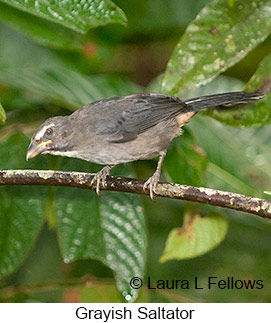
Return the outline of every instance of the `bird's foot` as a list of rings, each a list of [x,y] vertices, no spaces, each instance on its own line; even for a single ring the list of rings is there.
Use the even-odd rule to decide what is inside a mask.
[[[93,179],[92,179],[90,184],[93,185],[95,182],[96,184],[96,191],[97,195],[99,195],[100,189],[100,187],[103,187],[103,189],[106,185],[106,177],[110,175],[110,171],[112,167],[110,166],[106,166],[103,168],[94,175]]]
[[[153,201],[154,195],[155,192],[156,194],[156,187],[160,179],[160,173],[159,171],[155,171],[155,173],[144,183],[143,188],[144,191],[149,190],[150,197]]]

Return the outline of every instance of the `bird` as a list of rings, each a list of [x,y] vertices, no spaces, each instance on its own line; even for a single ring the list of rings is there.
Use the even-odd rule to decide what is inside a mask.
[[[263,98],[271,88],[271,81],[267,80],[261,88],[253,92],[238,91],[216,94],[183,100],[178,97],[159,93],[142,93],[104,99],[88,104],[67,116],[57,116],[47,119],[33,134],[26,156],[27,160],[41,154],[47,154],[78,158],[93,163],[105,165],[92,179],[91,184],[96,184],[96,191],[99,196],[100,188],[104,188],[106,183],[106,177],[110,175],[110,170],[117,165],[138,160],[152,159],[159,155],[157,167],[154,173],[144,184],[143,189],[148,193],[153,200],[160,177],[163,161],[171,141],[176,137],[182,134],[182,127],[186,124],[201,110],[209,108],[228,107],[236,106],[258,100]]]

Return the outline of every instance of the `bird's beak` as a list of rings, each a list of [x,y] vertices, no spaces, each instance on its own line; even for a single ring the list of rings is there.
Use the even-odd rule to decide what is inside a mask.
[[[29,146],[27,151],[26,160],[33,158],[38,155],[47,150],[48,150],[48,145],[53,141],[49,140],[45,142],[42,142],[38,144],[33,143],[33,141],[32,140]]]

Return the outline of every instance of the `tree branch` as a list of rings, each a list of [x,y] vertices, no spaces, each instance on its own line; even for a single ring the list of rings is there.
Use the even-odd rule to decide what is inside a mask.
[[[162,183],[158,183],[155,196],[157,196],[203,203],[232,209],[254,214],[264,218],[271,218],[271,201],[266,200],[229,192],[222,191],[213,189],[176,184]],[[32,185],[55,186],[64,186],[81,188],[86,189],[95,189],[95,185],[90,184],[94,174],[78,172],[67,172],[47,170],[2,170],[0,173],[0,185]],[[143,190],[143,185],[145,181],[137,179],[125,178],[108,176],[103,190],[124,192],[149,195],[149,192]]]

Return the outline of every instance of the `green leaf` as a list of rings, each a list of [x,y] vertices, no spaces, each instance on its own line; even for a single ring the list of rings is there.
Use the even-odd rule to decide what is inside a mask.
[[[192,135],[187,129],[185,129],[183,135],[175,139],[171,144],[168,150],[164,164],[164,169],[167,173],[169,177],[169,180],[175,183],[179,183],[189,185],[197,185],[195,186],[203,185],[204,179],[205,170],[207,165],[207,160],[205,152],[201,148],[196,142],[195,138]]]
[[[15,270],[27,256],[37,237],[44,221],[44,210],[46,202],[46,189],[37,189],[33,187],[21,187],[12,186],[8,187],[0,187],[0,279],[1,279]],[[0,169],[25,167],[25,149],[28,142],[26,137],[19,133],[12,136],[6,141],[0,143]]]
[[[213,213],[208,217],[202,217],[199,215],[193,215],[187,214],[185,218],[183,227],[173,229],[169,234],[164,251],[160,259],[161,263],[173,259],[186,259],[196,257],[205,253],[216,247],[225,237],[228,228],[227,221],[219,213]]]
[[[116,76],[87,76],[80,73],[67,65],[58,57],[50,51],[36,45],[6,28],[0,28],[0,43],[5,45],[0,47],[0,82],[27,91],[29,97],[31,93],[36,101],[38,96],[41,100],[54,103],[72,110],[93,101],[108,97],[135,93],[141,92],[141,88],[128,81],[122,79]],[[21,53],[18,58],[17,52]]]
[[[213,110],[209,110],[204,113],[208,115],[219,121],[229,125],[234,126],[260,127],[271,123],[271,111],[270,107],[271,97],[270,92],[265,98],[256,102],[243,106],[233,109]],[[247,91],[254,91],[262,86],[265,79],[271,79],[271,54],[268,54],[263,60],[260,64],[257,70],[245,87],[244,90]]]
[[[56,191],[55,203],[58,225],[58,231],[60,247],[65,264],[80,259],[86,259],[90,258],[98,260],[102,262],[112,270],[116,279],[117,286],[127,301],[132,301],[137,298],[139,290],[131,289],[129,282],[132,277],[141,277],[143,280],[145,262],[146,244],[145,226],[144,217],[141,204],[139,197],[121,193],[109,192],[101,192],[101,197],[97,197],[95,192],[90,192],[86,190],[72,189],[64,188]],[[65,165],[61,165],[61,169],[71,169],[74,164],[72,160],[67,160]]]
[[[60,49],[66,49],[70,50],[77,49],[81,49],[84,45],[85,41],[84,37],[80,34],[64,27],[54,23],[47,20],[42,19],[25,12],[16,9],[3,3],[0,3],[0,18],[7,24],[17,31],[22,33],[42,45],[48,46]]]
[[[44,1],[40,0],[0,0],[3,2],[16,8],[27,12],[42,18],[47,19],[64,26],[75,30],[84,33],[91,28],[110,23],[115,23],[126,24],[126,17],[122,10],[115,5],[111,0],[89,0],[85,2],[77,0],[74,1],[70,0],[61,0],[57,1],[53,0]]]
[[[216,76],[231,66],[238,62],[250,51],[267,38],[271,31],[271,0],[249,0],[245,2],[241,0],[236,0],[230,6],[227,0],[214,0],[200,11],[195,20],[191,22],[175,49],[173,54],[168,64],[162,85],[162,91],[169,94],[182,95],[189,89],[203,85],[209,82]]]
[[[6,120],[6,116],[5,111],[1,104],[0,105],[0,124],[4,124]]]

